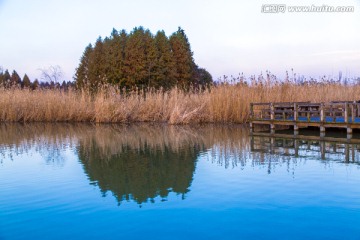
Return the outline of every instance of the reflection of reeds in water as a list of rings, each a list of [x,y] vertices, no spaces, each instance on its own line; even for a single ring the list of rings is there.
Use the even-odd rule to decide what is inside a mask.
[[[35,147],[38,152],[43,149],[50,150],[50,154],[68,147],[77,147],[81,144],[83,149],[89,149],[96,146],[100,158],[104,161],[129,149],[140,151],[144,149],[163,152],[168,149],[174,152],[181,152],[184,148],[191,147],[196,147],[201,153],[205,153],[209,161],[226,168],[231,167],[243,167],[247,164],[256,165],[264,165],[270,158],[264,158],[264,153],[250,153],[250,141],[248,128],[240,125],[206,125],[200,126],[152,124],[112,125],[103,124],[99,125],[86,124],[82,123],[76,124],[70,124],[62,123],[54,124],[33,123],[29,124],[0,124],[0,149],[3,153],[12,149],[12,152],[20,153]],[[280,161],[281,156],[277,156],[275,160]],[[54,158],[54,156],[50,156],[47,158]]]
[[[239,126],[213,125],[194,126],[182,125],[140,124],[124,125],[110,125],[104,124],[100,125],[84,124],[85,123],[73,124],[61,123],[55,124],[33,123],[28,124],[6,123],[0,124],[0,146],[3,147],[21,149],[25,150],[28,147],[39,146],[52,146],[55,148],[63,148],[69,145],[76,146],[81,142],[82,145],[90,147],[95,143],[102,152],[104,159],[114,154],[119,154],[123,150],[122,146],[130,146],[131,148],[140,150],[145,148],[161,150],[168,148],[174,151],[179,151],[185,146],[200,146],[204,150],[212,148],[216,144],[224,154],[228,151],[246,147],[248,140],[248,131],[246,127]]]
[[[266,166],[270,163],[274,165],[288,164],[288,161],[299,161],[299,158],[294,158],[293,150],[285,149],[283,153],[274,151],[274,154],[270,154],[265,151],[257,152],[251,152],[250,145],[250,140],[248,128],[238,125],[200,125],[196,126],[186,125],[148,124],[114,125],[103,124],[97,125],[81,123],[77,124],[68,124],[64,123],[52,124],[35,123],[27,124],[6,124],[0,124],[0,151],[3,155],[8,152],[15,153],[19,153],[24,152],[31,148],[41,152],[42,149],[48,150],[48,154],[55,154],[61,150],[69,147],[77,148],[81,143],[82,149],[90,149],[95,145],[101,158],[104,163],[114,155],[118,155],[125,151],[132,150],[140,151],[147,149],[151,151],[164,152],[168,150],[175,153],[180,152],[189,147],[198,149],[200,154],[205,155],[210,162],[226,168],[231,167],[239,167],[243,168],[247,165],[256,166]],[[48,158],[56,158],[56,156],[48,156]]]

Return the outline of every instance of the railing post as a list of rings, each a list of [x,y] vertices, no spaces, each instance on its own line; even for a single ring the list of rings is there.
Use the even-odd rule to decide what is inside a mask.
[[[250,134],[254,133],[253,132],[253,122],[252,122],[254,118],[253,105],[253,103],[250,103],[250,124],[249,122]]]
[[[324,137],[325,135],[325,129],[324,125],[325,121],[324,103],[321,103],[320,108],[320,137]]]
[[[347,123],[348,123],[348,104],[349,103],[345,102],[344,107],[345,107],[344,112],[344,122]]]
[[[344,115],[345,113],[344,120],[345,123],[349,123],[349,109],[348,104],[349,103],[345,102],[344,106],[345,104]],[[347,139],[351,139],[352,137],[352,129],[351,127],[347,125],[346,127],[347,129]]]
[[[311,106],[309,106],[307,110],[307,121],[310,122],[310,120],[311,118],[310,119],[311,115],[310,117],[311,112],[310,114],[311,110]]]
[[[270,129],[271,134],[274,134],[275,132],[275,126],[273,122],[275,118],[274,111],[274,104],[272,103],[270,103],[270,116],[271,120]]]
[[[324,103],[321,103],[320,108],[320,121],[323,122],[325,121],[324,107]]]
[[[355,121],[355,100],[351,105],[351,123],[354,123]]]
[[[298,133],[299,129],[297,124],[298,116],[297,103],[294,103],[293,105],[294,111],[293,109],[294,121],[294,135],[298,135],[299,131]]]

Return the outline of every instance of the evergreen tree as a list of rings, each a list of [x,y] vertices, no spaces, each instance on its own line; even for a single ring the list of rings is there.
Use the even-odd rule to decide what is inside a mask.
[[[190,44],[186,35],[185,34],[184,30],[179,27],[177,32],[173,33],[170,37],[170,42],[172,49],[176,65],[177,77],[177,83],[180,87],[187,88],[193,84],[193,77],[195,73],[195,64],[193,58],[193,54],[190,47]]]
[[[155,37],[155,41],[157,49],[157,64],[155,72],[156,72],[156,83],[155,87],[162,87],[166,89],[170,89],[172,87],[176,85],[176,79],[177,73],[173,54],[169,40],[166,35],[164,31],[158,31]]]
[[[107,82],[107,78],[105,70],[105,60],[106,56],[104,54],[103,42],[101,37],[99,37],[96,42],[93,50],[90,55],[88,70],[88,80],[90,87],[91,91],[96,91],[98,87],[106,83]]]
[[[116,40],[116,42],[118,42],[117,46],[119,46],[116,48],[118,52],[117,57],[117,66],[116,64],[118,71],[119,87],[121,88],[125,86],[123,83],[124,79],[126,80],[125,70],[125,51],[128,39],[128,35],[125,30],[122,30],[119,35],[119,36]]]
[[[126,30],[122,30],[120,33],[114,28],[112,32],[110,38],[104,41],[104,46],[106,58],[106,68],[107,78],[108,82],[114,85],[119,85],[124,77],[124,65],[125,51],[124,53],[127,37]]]
[[[125,49],[125,64],[124,68],[125,78],[125,87],[131,87],[136,86],[143,87],[146,85],[147,75],[148,77],[147,61],[144,44],[145,32],[144,27],[134,28],[134,30],[130,33]]]
[[[38,89],[40,85],[38,79],[35,79],[31,86],[32,90],[34,90]]]
[[[3,86],[10,86],[10,80],[11,76],[8,70],[6,69],[4,73],[2,79],[3,77]]]
[[[83,88],[89,84],[89,68],[90,56],[93,50],[93,48],[91,44],[89,44],[85,49],[85,50],[80,60],[80,62],[79,66],[76,70],[75,77],[76,83],[76,87],[80,89]]]
[[[150,87],[158,86],[157,85],[156,80],[157,73],[155,72],[156,70],[158,56],[158,52],[156,46],[154,38],[149,30],[146,30],[144,36],[143,42],[144,46],[144,50],[146,58],[145,65],[147,72],[144,84]]]
[[[4,84],[4,75],[2,67],[0,67],[0,86],[1,88]]]
[[[28,76],[26,75],[28,74],[25,74],[22,81],[22,88],[30,88],[31,86],[31,82]]]
[[[14,69],[10,78],[10,85],[13,86],[21,85],[21,79],[17,72]]]
[[[64,80],[62,83],[60,88],[64,90],[67,90],[68,88],[66,81]]]

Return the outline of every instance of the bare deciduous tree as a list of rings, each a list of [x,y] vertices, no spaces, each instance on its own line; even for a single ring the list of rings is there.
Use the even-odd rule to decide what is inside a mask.
[[[58,83],[60,82],[63,75],[61,67],[58,65],[54,66],[50,66],[47,68],[43,68],[39,69],[41,72],[41,79],[44,81]]]

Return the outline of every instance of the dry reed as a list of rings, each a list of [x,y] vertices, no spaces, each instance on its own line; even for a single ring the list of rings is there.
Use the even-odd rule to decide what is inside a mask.
[[[249,102],[292,101],[308,101],[317,102],[337,100],[356,100],[360,94],[360,85],[322,84],[314,84],[300,85],[289,83],[281,84],[227,85],[215,86],[206,91],[187,93],[177,89],[166,92],[151,90],[146,93],[135,92],[127,94],[120,94],[113,90],[103,90],[94,96],[85,91],[64,91],[56,89],[29,90],[25,89],[0,89],[0,121],[5,122],[86,122],[111,123],[146,122],[164,122],[172,124],[207,123],[245,123],[249,116]]]

